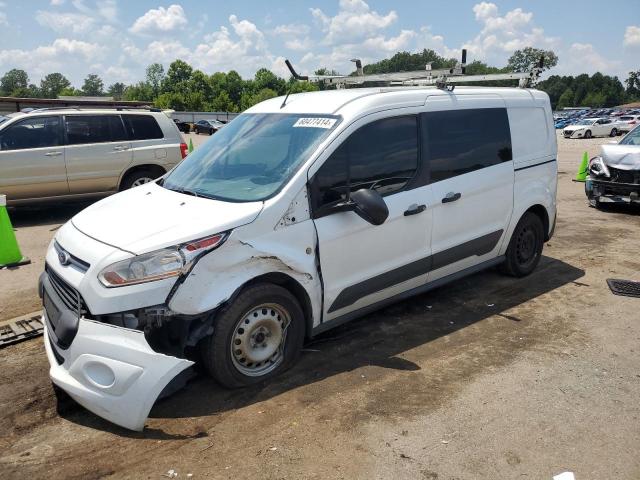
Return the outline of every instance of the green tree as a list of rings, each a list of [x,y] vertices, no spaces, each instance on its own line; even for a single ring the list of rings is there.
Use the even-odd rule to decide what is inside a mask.
[[[571,88],[567,88],[561,95],[559,99],[555,108],[561,109],[574,106],[573,101],[575,94]]]
[[[286,83],[282,78],[277,77],[274,73],[269,70],[265,68],[260,68],[256,73],[254,77],[254,88],[257,92],[265,89],[269,89],[274,91],[281,95],[285,93],[286,87],[285,89]]]
[[[270,98],[278,96],[277,92],[269,88],[265,88],[255,93],[245,92],[242,94],[241,103],[241,109],[244,110],[249,108],[254,105]]]
[[[175,92],[187,90],[187,83],[191,78],[193,72],[193,68],[190,65],[183,61],[178,59],[171,63],[167,72],[167,74],[162,83],[162,92]]]
[[[226,89],[232,102],[237,106],[239,111],[240,109],[241,98],[243,91],[243,81],[241,77],[235,70],[230,70],[226,75]]]
[[[146,68],[146,82],[150,85],[152,92],[154,98],[159,95],[162,84],[165,78],[165,74],[163,65],[159,63],[153,63]]]
[[[84,95],[91,96],[99,96],[103,95],[104,91],[104,84],[101,78],[96,74],[90,74],[85,78],[82,90]]]
[[[237,107],[232,101],[227,91],[221,90],[218,94],[213,100],[210,105],[210,109],[213,111],[223,111],[233,112],[237,111]]]
[[[83,94],[82,90],[77,89],[72,86],[70,86],[66,88],[59,92],[58,96],[82,96]]]
[[[28,91],[28,82],[29,81],[27,73],[23,70],[19,69],[12,69],[0,78],[0,92],[6,96],[19,96],[17,93]]]
[[[67,78],[59,72],[47,74],[40,82],[40,92],[43,98],[56,98],[63,91],[71,86],[71,84]]]
[[[123,98],[126,87],[124,83],[118,82],[115,83],[109,86],[107,91],[108,95],[113,97],[116,100],[122,100]]]
[[[199,70],[195,70],[192,75],[189,81],[189,90],[193,92],[200,92],[203,96],[203,98],[210,100],[213,98],[213,94],[211,82],[209,76],[205,74]]]
[[[640,70],[629,72],[629,76],[625,81],[626,88],[625,92],[627,97],[627,101],[632,102],[630,101],[640,100]]]
[[[514,52],[508,60],[507,65],[508,71],[519,72],[529,71],[539,63],[541,57],[544,57],[543,66],[543,70],[547,70],[556,66],[558,62],[558,56],[551,50],[546,50],[529,47],[525,47]]]
[[[123,95],[123,100],[134,101],[153,101],[158,95],[154,95],[152,86],[147,82],[140,82],[134,85],[130,85],[125,88]]]

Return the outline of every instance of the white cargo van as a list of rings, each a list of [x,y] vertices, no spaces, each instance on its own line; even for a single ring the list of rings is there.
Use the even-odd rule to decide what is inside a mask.
[[[435,88],[365,88],[304,93],[262,102],[236,118],[161,179],[106,198],[78,214],[58,231],[46,255],[46,270],[40,278],[46,324],[45,343],[53,382],[86,408],[115,423],[131,429],[140,429],[159,394],[172,388],[173,378],[199,360],[222,386],[238,387],[260,382],[284,371],[298,358],[305,339],[373,310],[494,265],[515,276],[527,276],[539,262],[544,242],[552,236],[556,217],[557,146],[549,99],[545,93],[530,89],[457,87],[454,92]]]

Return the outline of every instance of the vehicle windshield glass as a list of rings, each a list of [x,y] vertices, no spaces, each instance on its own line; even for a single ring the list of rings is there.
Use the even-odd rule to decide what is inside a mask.
[[[196,149],[163,179],[162,186],[171,190],[184,191],[200,196],[223,200],[244,202],[265,200],[274,194],[288,181],[298,168],[339,123],[339,117],[327,115],[320,116],[270,113],[266,114],[242,114],[212,136],[207,142]]]
[[[640,146],[640,127],[636,127],[623,138],[619,143],[621,145],[629,145]]]
[[[582,120],[576,123],[576,125],[592,125],[593,121],[594,120],[590,120],[586,119],[587,120]]]
[[[633,120],[633,117],[629,116],[623,116],[619,117],[620,120],[625,121],[629,121]]]

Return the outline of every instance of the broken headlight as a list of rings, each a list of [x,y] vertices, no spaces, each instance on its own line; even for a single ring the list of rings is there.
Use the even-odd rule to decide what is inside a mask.
[[[101,271],[98,276],[101,283],[106,287],[116,287],[144,283],[178,276],[184,273],[188,273],[195,262],[200,256],[218,247],[226,240],[228,233],[221,233],[194,241],[136,256],[132,258],[112,264]]]
[[[589,163],[589,172],[596,176],[604,176],[609,177],[610,173],[608,168],[601,156],[596,156],[591,159]]]

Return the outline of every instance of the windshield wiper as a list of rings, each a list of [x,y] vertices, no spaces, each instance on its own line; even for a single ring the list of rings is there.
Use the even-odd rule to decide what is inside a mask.
[[[219,200],[219,197],[217,197],[213,195],[207,194],[200,192],[195,192],[197,191],[181,188],[172,188],[165,186],[163,187],[166,188],[166,189],[187,195],[189,195],[193,196],[197,198],[204,198],[214,200]]]

